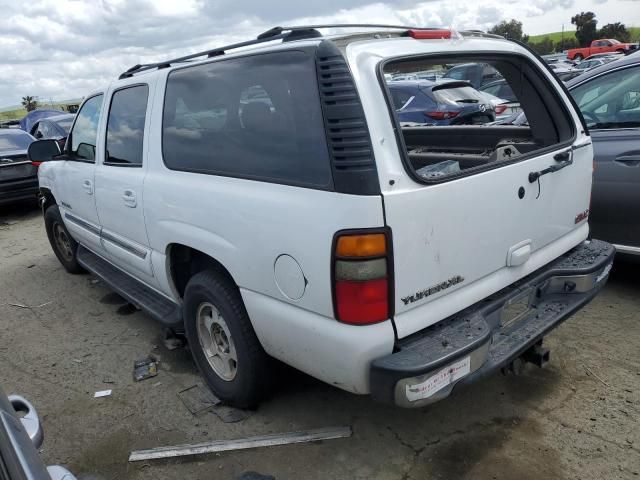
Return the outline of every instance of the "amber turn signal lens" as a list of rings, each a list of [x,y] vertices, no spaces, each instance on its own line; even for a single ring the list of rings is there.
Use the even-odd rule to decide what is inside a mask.
[[[336,248],[336,255],[340,257],[364,257],[381,256],[386,254],[386,239],[384,234],[367,234],[365,235],[346,235],[339,237]]]

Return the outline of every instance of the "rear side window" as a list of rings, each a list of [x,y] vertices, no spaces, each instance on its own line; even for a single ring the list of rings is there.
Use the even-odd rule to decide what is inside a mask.
[[[106,139],[106,153],[105,164],[120,166],[141,166],[143,161],[143,144],[148,95],[148,85],[138,85],[118,90],[113,94],[109,112]]]
[[[383,64],[382,70],[399,133],[398,142],[403,151],[406,166],[414,179],[426,183],[440,182],[473,174],[510,164],[567,145],[575,135],[575,127],[566,107],[545,75],[525,56],[514,54],[461,54],[453,58],[442,55],[393,59]],[[435,81],[405,81],[401,88],[417,88],[433,101],[435,105],[427,107],[422,103],[411,102],[406,108],[398,109],[395,91],[400,85],[393,81],[393,74],[409,75],[419,73],[425,77],[432,71]],[[479,85],[477,77],[481,72],[484,77],[491,77],[493,84]],[[444,78],[438,78],[438,73],[446,71]]]
[[[314,58],[301,51],[286,51],[225,60],[176,70],[168,76],[163,117],[163,153],[165,164],[171,169],[268,181],[272,182],[326,188],[331,185],[331,172],[316,77]]]

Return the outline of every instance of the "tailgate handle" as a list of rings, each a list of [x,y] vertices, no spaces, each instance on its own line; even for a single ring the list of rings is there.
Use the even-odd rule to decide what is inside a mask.
[[[531,240],[528,239],[518,243],[509,248],[506,262],[508,267],[512,267],[521,265],[525,263],[530,258],[531,250]]]

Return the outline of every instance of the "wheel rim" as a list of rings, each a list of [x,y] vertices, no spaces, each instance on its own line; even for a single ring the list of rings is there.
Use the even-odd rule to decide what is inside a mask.
[[[55,242],[59,252],[67,261],[71,261],[73,258],[73,252],[70,239],[66,231],[63,226],[59,222],[55,222],[53,226],[53,234]]]
[[[237,371],[237,354],[233,340],[227,324],[223,317],[215,306],[210,303],[206,302],[199,305],[197,312],[197,329],[199,341],[205,356],[210,366],[219,377],[226,381],[231,381],[235,378]]]

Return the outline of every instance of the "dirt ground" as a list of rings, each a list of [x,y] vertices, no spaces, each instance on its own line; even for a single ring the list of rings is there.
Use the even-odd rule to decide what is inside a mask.
[[[20,393],[29,398],[39,411],[46,432],[42,456],[48,464],[62,464],[81,478],[122,479],[233,479],[249,470],[271,475],[278,479],[619,479],[640,478],[640,283],[637,273],[639,265],[616,264],[607,287],[601,295],[547,338],[552,360],[543,370],[530,365],[520,376],[497,376],[456,393],[449,399],[421,410],[404,410],[374,403],[367,397],[349,394],[289,369],[283,369],[278,390],[273,397],[243,421],[228,424],[209,411],[194,417],[176,394],[200,381],[187,349],[167,350],[163,343],[164,329],[144,314],[124,304],[113,292],[89,275],[70,275],[63,270],[49,247],[40,213],[34,206],[0,208],[0,382],[7,393]],[[128,453],[135,449],[342,425],[353,426],[352,438],[196,456],[191,458],[128,463]],[[134,359],[152,353],[161,358],[158,377],[135,383],[131,377]],[[113,389],[111,397],[93,399],[94,391]]]

